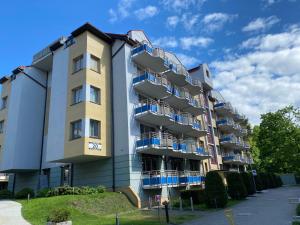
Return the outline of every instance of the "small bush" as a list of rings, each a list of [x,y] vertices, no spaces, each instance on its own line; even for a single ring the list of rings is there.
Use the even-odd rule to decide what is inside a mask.
[[[228,196],[226,191],[225,186],[221,177],[216,171],[211,171],[207,173],[205,183],[205,202],[208,208],[214,208],[216,207],[219,208],[224,208],[227,204],[228,200]]]
[[[29,188],[23,188],[23,189],[16,193],[15,196],[16,199],[23,199],[28,197],[28,195],[29,193],[31,198],[33,198],[35,195],[33,189]]]
[[[52,190],[49,188],[42,188],[44,189],[39,189],[41,190],[37,191],[36,197],[48,197],[48,193]]]
[[[300,221],[294,221],[293,220],[292,225],[300,225]]]
[[[229,196],[233,199],[244,199],[246,196],[247,198],[247,190],[244,183],[240,173],[234,172],[230,172],[232,173],[228,173],[226,177],[228,186],[228,192]]]
[[[68,221],[70,217],[70,211],[69,211],[66,209],[56,209],[51,211],[47,218],[47,222],[51,222],[58,223],[66,221]]]
[[[255,180],[256,190],[258,191],[262,191],[264,189],[261,176],[259,173],[255,176],[254,175]]]
[[[276,179],[276,185],[277,187],[281,187],[283,184],[280,176],[279,175],[275,175]]]
[[[300,204],[298,204],[296,210],[296,215],[299,216],[300,216]]]
[[[253,195],[255,192],[255,186],[253,181],[253,177],[252,173],[242,172],[244,173],[241,173],[242,178],[246,188],[248,196],[249,195]]]
[[[182,199],[182,207],[185,208],[189,208],[190,206],[190,200],[188,199]],[[172,207],[176,208],[180,208],[180,200],[178,199],[176,199],[172,201]]]
[[[200,189],[198,190],[186,190],[181,192],[181,198],[184,199],[190,200],[190,197],[192,197],[194,205],[195,204],[201,204],[205,203],[205,191]]]
[[[96,194],[105,192],[105,187],[103,186],[92,187],[86,186],[79,187],[61,186],[62,187],[57,187],[49,190],[46,195],[46,197],[56,196],[61,195],[85,195]]]
[[[8,199],[13,197],[13,193],[11,191],[4,189],[5,190],[0,190],[0,199]]]

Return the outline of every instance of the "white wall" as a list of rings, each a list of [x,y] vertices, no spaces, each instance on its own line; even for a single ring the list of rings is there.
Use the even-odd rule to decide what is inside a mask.
[[[16,79],[11,82],[10,102],[8,108],[8,116],[5,123],[3,154],[3,160],[1,166],[1,170],[33,170],[39,168],[40,158],[42,143],[42,135],[44,115],[45,93],[46,93],[45,89],[26,76],[22,73],[16,74]],[[31,67],[27,67],[24,72],[36,79],[44,85],[46,84],[46,74],[38,69]]]
[[[53,58],[52,74],[51,85],[51,89],[49,119],[48,133],[47,142],[46,157],[46,161],[52,161],[62,159],[64,155],[65,126],[66,117],[67,101],[68,68],[69,52],[69,48],[60,48],[54,53]]]

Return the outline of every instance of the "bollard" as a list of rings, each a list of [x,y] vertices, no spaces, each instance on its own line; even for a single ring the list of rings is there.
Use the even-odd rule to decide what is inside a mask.
[[[28,192],[27,201],[28,203],[30,199],[30,194]]]
[[[184,210],[183,209],[182,204],[182,199],[180,195],[179,199],[180,203],[180,211]]]
[[[116,225],[120,225],[118,213],[116,213]]]
[[[168,207],[168,203],[166,200],[163,204],[165,208],[166,222],[169,223],[169,216]]]
[[[193,202],[193,200],[191,196],[190,198],[191,210],[194,211]]]

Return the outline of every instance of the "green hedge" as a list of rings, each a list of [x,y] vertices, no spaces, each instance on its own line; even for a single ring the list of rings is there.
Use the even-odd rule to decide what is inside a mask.
[[[247,196],[247,190],[243,181],[241,174],[236,172],[230,172],[229,174],[228,172],[226,176],[228,188],[228,195],[233,199],[237,199],[237,200],[246,198]]]
[[[255,180],[256,190],[258,191],[262,191],[264,188],[262,181],[262,178],[260,174],[258,173],[255,177],[254,175]]]
[[[253,195],[255,192],[255,185],[253,179],[254,179],[252,173],[246,172],[242,172],[241,174],[243,182],[245,185],[247,192],[248,195]]]
[[[208,208],[224,208],[227,204],[228,200],[228,196],[226,191],[225,186],[221,177],[216,171],[211,171],[207,173],[205,183],[205,202]]]
[[[30,188],[23,188],[23,189],[16,193],[15,196],[16,199],[24,199],[28,197],[28,193],[29,194],[31,199],[32,198],[35,196],[34,190]]]
[[[0,199],[8,199],[13,197],[13,193],[11,191],[4,189],[5,190],[0,190]]]
[[[300,204],[298,204],[296,210],[296,215],[299,216],[300,216]]]
[[[205,203],[205,191],[202,189],[198,189],[200,190],[186,190],[181,192],[180,195],[183,200],[190,200],[190,197],[192,197],[194,205],[195,204],[201,204]]]
[[[62,195],[83,195],[96,194],[105,192],[105,187],[103,186],[92,187],[86,186],[79,187],[61,186],[62,187],[57,187],[49,190],[47,191],[49,192],[45,193],[45,197],[48,197]]]

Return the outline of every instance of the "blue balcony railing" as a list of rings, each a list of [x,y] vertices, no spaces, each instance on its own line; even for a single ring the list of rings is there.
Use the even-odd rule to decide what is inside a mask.
[[[149,111],[155,113],[159,112],[158,111],[158,106],[154,104],[149,104],[151,103],[147,104],[146,104],[139,107],[135,108],[135,114],[138,114]]]
[[[144,51],[149,52],[147,53],[152,54],[153,50],[153,47],[152,49],[149,45],[145,44],[141,44],[143,45],[140,45],[136,47],[133,49],[132,48],[131,54],[134,55]]]

